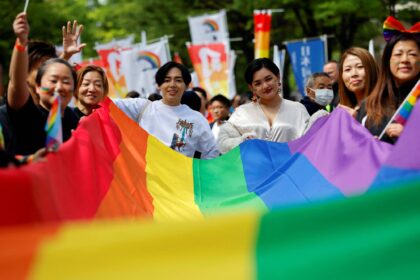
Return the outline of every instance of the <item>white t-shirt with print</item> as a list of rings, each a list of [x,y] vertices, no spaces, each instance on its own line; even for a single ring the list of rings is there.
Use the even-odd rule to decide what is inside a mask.
[[[201,152],[201,159],[207,159],[217,157],[219,154],[215,139],[207,121],[200,113],[192,110],[186,105],[170,106],[163,103],[162,100],[152,102],[146,99],[140,98],[134,98],[130,99],[113,99],[114,103],[124,112],[150,134],[156,137],[167,146],[189,157],[193,157],[195,151]]]

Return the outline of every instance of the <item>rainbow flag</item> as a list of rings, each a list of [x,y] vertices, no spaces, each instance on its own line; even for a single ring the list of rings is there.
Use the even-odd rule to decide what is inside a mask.
[[[0,228],[0,279],[205,279],[402,279],[417,279],[420,274],[420,202],[420,175],[408,181],[396,183],[389,189],[343,200],[287,209],[277,209],[264,214],[251,211],[213,217],[205,220],[174,223],[159,223],[132,221],[127,220],[90,223],[68,223],[61,225],[52,225]]]
[[[60,97],[58,92],[54,92],[54,100],[49,113],[45,128],[46,134],[46,148],[51,148],[57,150],[59,146],[63,143],[62,129],[61,108],[61,104]]]
[[[254,10],[254,28],[255,48],[255,59],[260,58],[268,58],[269,56],[270,41],[271,19],[271,10]]]
[[[186,157],[165,146],[154,137],[148,134],[107,99],[95,113],[82,120],[70,140],[62,145],[59,152],[49,155],[46,162],[31,164],[15,170],[0,170],[0,180],[6,188],[0,188],[0,225],[48,222],[59,222],[78,219],[90,220],[99,218],[148,217],[158,221],[200,219],[219,212],[228,212],[240,209],[255,209],[262,211],[306,203],[342,198],[366,192],[375,178],[382,163],[390,153],[392,146],[376,140],[344,111],[337,110],[328,117],[318,120],[304,137],[288,143],[276,143],[257,140],[247,141],[227,154],[213,160],[199,160]]]
[[[402,104],[401,104],[399,109],[398,109],[394,119],[395,121],[396,122],[402,125],[405,125],[409,116],[410,116],[411,112],[413,108],[416,103],[417,99],[420,94],[420,79],[413,88]]]

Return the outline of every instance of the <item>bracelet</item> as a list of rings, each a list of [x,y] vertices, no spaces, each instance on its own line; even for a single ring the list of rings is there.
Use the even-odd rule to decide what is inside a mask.
[[[18,52],[25,52],[26,50],[26,45],[22,45],[20,44],[18,39],[17,38],[15,44],[15,48],[16,48]]]

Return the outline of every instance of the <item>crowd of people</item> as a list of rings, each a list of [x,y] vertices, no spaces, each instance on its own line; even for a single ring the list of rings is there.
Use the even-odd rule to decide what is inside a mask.
[[[387,125],[394,113],[420,78],[420,32],[397,32],[385,45],[380,63],[365,49],[354,46],[342,53],[340,61],[329,61],[324,66],[323,72],[313,73],[307,80],[305,90],[307,95],[299,102],[287,100],[281,94],[281,80],[279,68],[268,58],[254,59],[245,70],[244,77],[252,96],[238,95],[232,100],[216,93],[210,98],[205,90],[199,87],[189,88],[192,76],[184,65],[174,62],[169,62],[160,67],[154,77],[160,93],[150,94],[148,99],[140,98],[137,92],[130,92],[125,99],[113,99],[114,103],[133,120],[167,146],[189,157],[211,159],[228,152],[243,142],[253,138],[277,142],[287,142],[301,137],[319,117],[327,115],[336,108],[343,108],[377,137],[386,129],[383,141],[394,144],[405,128],[400,124],[394,123]],[[64,141],[69,139],[81,118],[89,116],[108,94],[108,82],[104,69],[90,64],[77,70],[66,61],[86,45],[77,42],[83,28],[75,21],[63,27],[63,54],[58,58],[54,46],[44,42],[29,40],[29,25],[25,13],[19,13],[12,24],[16,39],[11,59],[7,92],[4,105],[0,106],[0,128],[5,140],[0,153],[0,165],[5,166],[11,163],[17,165],[45,155],[49,151],[45,149],[46,138],[45,125],[54,99],[59,96],[61,102],[62,132]],[[74,97],[75,107],[68,106]]]

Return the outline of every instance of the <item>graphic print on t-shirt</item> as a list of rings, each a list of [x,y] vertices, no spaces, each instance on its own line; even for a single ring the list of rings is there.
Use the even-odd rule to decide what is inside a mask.
[[[185,120],[179,119],[177,123],[176,124],[176,129],[180,132],[180,136],[178,133],[174,133],[170,147],[175,150],[177,150],[181,152],[186,144],[186,136],[187,134],[190,138],[192,136],[193,130],[193,123],[190,123]]]

